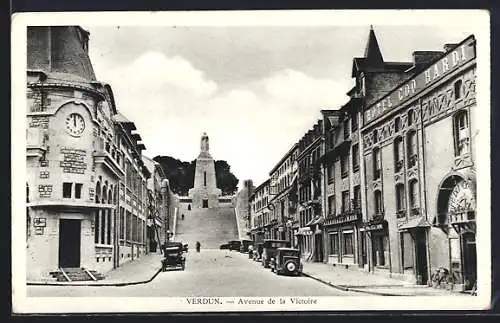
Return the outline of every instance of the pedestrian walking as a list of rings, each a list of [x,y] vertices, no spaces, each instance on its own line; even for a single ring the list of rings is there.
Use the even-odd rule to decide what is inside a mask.
[[[191,211],[191,206],[192,205],[188,204],[188,211]]]
[[[184,220],[184,214],[182,212],[181,219]]]
[[[196,244],[196,251],[199,252],[200,252],[201,245],[199,241],[197,241]]]

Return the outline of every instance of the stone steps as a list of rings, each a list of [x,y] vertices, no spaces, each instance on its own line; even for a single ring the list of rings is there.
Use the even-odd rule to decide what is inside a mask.
[[[220,208],[202,209],[193,208],[191,211],[181,210],[177,219],[177,224],[175,240],[184,242],[189,244],[191,250],[195,248],[196,241],[200,241],[202,249],[218,249],[220,245],[230,240],[238,240],[238,234],[235,211],[233,207],[218,207]],[[186,215],[182,221],[180,214]]]

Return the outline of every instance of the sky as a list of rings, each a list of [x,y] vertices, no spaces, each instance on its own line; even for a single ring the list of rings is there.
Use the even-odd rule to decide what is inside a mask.
[[[143,153],[148,156],[167,155],[186,161],[194,160],[198,156],[202,132],[206,132],[210,139],[210,151],[215,160],[227,160],[232,171],[240,180],[240,188],[244,179],[252,179],[257,186],[268,177],[271,170],[281,158],[320,117],[320,109],[337,109],[348,100],[346,93],[355,85],[351,75],[352,57],[363,57],[370,26],[369,21],[358,26],[212,26],[208,27],[190,26],[102,26],[82,25],[90,34],[89,50],[97,80],[111,84],[118,110],[135,123],[146,147]],[[373,26],[385,61],[411,61],[414,50],[442,50],[445,43],[458,43],[474,32],[473,26],[466,21],[457,25],[438,25],[439,20],[427,25]]]

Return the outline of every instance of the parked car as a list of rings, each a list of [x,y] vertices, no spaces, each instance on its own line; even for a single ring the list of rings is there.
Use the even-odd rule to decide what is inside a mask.
[[[275,240],[267,239],[269,240],[264,240],[263,245],[263,250],[261,259],[261,263],[264,268],[269,268],[270,259],[274,257],[277,249],[282,247],[286,248],[290,248],[291,246],[290,242],[285,240]]]
[[[170,242],[162,246],[164,258],[162,260],[162,271],[164,272],[171,269],[178,269],[185,270],[185,263],[186,259],[184,253],[187,252],[187,245],[183,244],[180,242]]]
[[[278,275],[284,274],[289,275],[295,275],[299,276],[302,271],[302,264],[300,260],[300,250],[292,248],[277,248],[275,255],[271,260],[270,265],[271,267],[271,271],[275,272]]]
[[[225,244],[220,245],[220,249],[230,249],[230,244],[229,243],[225,243]]]
[[[237,240],[233,240],[228,242],[228,243],[230,246],[229,248],[230,250],[239,251],[241,247],[241,241]]]

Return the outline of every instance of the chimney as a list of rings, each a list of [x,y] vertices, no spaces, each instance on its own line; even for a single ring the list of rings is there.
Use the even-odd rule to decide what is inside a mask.
[[[444,51],[447,52],[451,51],[453,48],[457,46],[457,44],[445,44],[444,47]]]
[[[445,52],[437,51],[414,51],[412,55],[413,57],[414,66],[417,72],[420,70],[425,68],[430,64],[441,57],[444,53]]]

